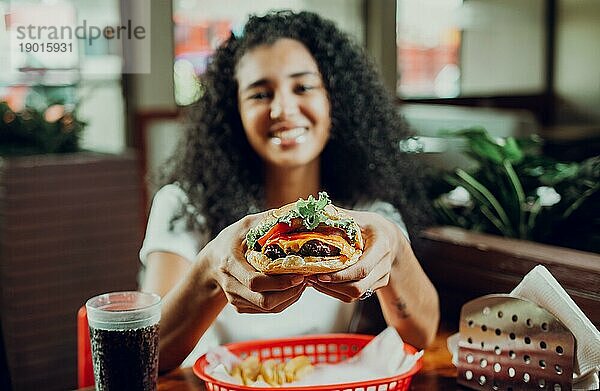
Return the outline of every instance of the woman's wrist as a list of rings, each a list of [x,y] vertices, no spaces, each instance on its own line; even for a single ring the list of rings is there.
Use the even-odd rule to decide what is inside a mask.
[[[382,220],[385,221],[385,227],[390,245],[390,250],[393,256],[391,269],[407,267],[403,261],[407,255],[407,250],[412,253],[408,239],[398,225],[388,219],[382,217]]]
[[[194,286],[194,290],[199,298],[209,298],[216,299],[221,298],[225,301],[225,296],[218,282],[217,274],[220,269],[220,260],[213,250],[212,242],[209,242],[198,255],[193,265],[192,271],[190,276]]]

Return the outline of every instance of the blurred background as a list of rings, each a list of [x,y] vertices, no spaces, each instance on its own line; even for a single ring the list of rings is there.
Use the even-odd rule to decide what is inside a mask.
[[[139,264],[137,254],[143,238],[147,213],[156,185],[152,179],[174,147],[183,130],[180,113],[202,95],[202,76],[211,53],[232,32],[241,31],[246,16],[276,8],[313,11],[332,19],[371,53],[390,92],[397,98],[398,109],[420,137],[406,148],[421,154],[434,167],[465,167],[470,165],[463,155],[465,140],[442,138],[439,130],[457,130],[476,126],[485,128],[492,138],[540,138],[543,156],[577,164],[598,155],[600,150],[600,2],[596,0],[253,0],[146,0],[62,0],[0,1],[0,123],[0,389],[73,389],[77,384],[76,311],[89,297],[110,290],[136,289]],[[23,20],[33,24],[116,26],[127,20],[147,20],[146,38],[150,51],[141,53],[117,40],[102,37],[90,45],[82,38],[60,56],[32,50],[15,53],[13,38]],[[589,189],[597,189],[597,170],[591,184]],[[122,72],[146,67],[149,72]]]

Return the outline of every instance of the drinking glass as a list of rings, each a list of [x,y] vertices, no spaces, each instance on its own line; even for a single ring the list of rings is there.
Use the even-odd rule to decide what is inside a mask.
[[[96,390],[101,391],[121,390],[140,391],[155,391],[157,386],[158,364],[158,351],[160,310],[161,298],[156,294],[133,291],[107,293],[89,299],[86,304],[92,351],[92,357]]]

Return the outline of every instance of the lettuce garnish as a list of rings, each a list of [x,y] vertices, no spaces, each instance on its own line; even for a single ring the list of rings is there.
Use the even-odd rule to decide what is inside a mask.
[[[319,192],[317,200],[311,194],[307,200],[300,198],[286,215],[275,219],[268,220],[251,229],[246,236],[248,248],[254,248],[256,241],[264,235],[276,224],[282,222],[287,224],[291,224],[292,220],[300,217],[306,230],[314,230],[319,224],[323,224],[344,230],[353,243],[356,239],[356,229],[351,219],[345,219],[331,220],[325,213],[325,209],[327,205],[331,204],[331,200],[326,192]]]

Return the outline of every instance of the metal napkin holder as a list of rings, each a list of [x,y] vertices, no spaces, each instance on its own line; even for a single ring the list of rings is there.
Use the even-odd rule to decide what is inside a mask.
[[[572,381],[575,346],[573,334],[562,323],[546,310],[529,301],[504,294],[495,294],[481,297],[466,303],[461,309],[458,350],[458,383],[467,387],[478,390],[540,390],[563,391],[572,389]]]

